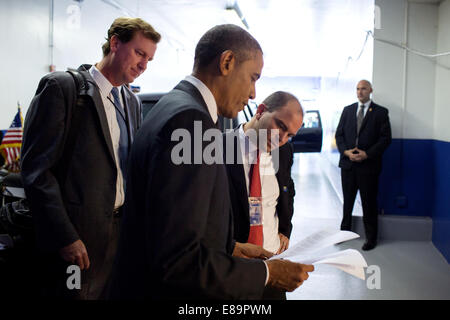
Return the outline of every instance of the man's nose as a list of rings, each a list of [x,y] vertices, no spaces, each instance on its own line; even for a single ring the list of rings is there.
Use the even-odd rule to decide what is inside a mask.
[[[286,143],[288,141],[289,137],[287,132],[280,132],[280,145],[282,145]]]
[[[256,94],[256,89],[255,85],[252,85],[250,92],[249,99],[253,100],[254,98],[255,100]]]
[[[147,59],[142,59],[138,64],[138,66],[142,73],[143,72],[145,71],[147,67],[148,61]]]

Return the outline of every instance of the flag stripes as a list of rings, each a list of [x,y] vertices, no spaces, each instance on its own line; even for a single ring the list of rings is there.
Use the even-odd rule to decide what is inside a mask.
[[[15,173],[20,171],[19,161],[22,142],[23,130],[23,122],[20,107],[10,127],[4,136],[1,142],[0,147],[0,154],[4,157],[5,161],[4,168]]]

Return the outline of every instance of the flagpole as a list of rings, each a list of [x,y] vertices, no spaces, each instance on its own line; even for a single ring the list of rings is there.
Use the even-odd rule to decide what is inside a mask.
[[[17,104],[17,105],[20,116],[22,128],[23,128],[24,120],[23,122],[23,117],[21,111],[20,101],[18,99]]]

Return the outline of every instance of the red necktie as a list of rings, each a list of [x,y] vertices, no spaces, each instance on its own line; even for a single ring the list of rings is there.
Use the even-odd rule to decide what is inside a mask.
[[[257,162],[251,165],[250,176],[250,192],[249,197],[262,197],[261,188],[261,183],[259,165],[260,167],[260,156],[258,151]],[[256,245],[263,246],[263,225],[263,224],[250,226],[250,230],[249,235],[248,242]]]

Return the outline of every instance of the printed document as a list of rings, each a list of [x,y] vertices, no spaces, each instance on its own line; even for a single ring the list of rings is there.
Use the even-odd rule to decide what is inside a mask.
[[[332,230],[321,230],[310,235],[300,241],[282,253],[271,258],[272,259],[286,258],[292,261],[307,264],[324,264],[331,265],[363,280],[365,279],[364,267],[367,267],[367,263],[361,253],[353,249],[349,249],[328,254],[322,255],[317,254],[317,251],[333,245],[354,239],[359,237],[359,235],[350,231]]]

